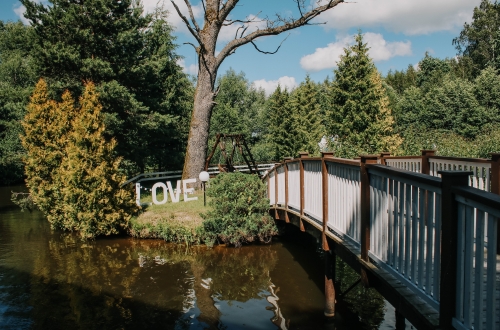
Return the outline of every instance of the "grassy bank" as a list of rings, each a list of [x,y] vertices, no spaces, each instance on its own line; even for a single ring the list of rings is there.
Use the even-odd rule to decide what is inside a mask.
[[[170,242],[190,244],[198,244],[202,242],[203,236],[202,224],[203,220],[200,214],[209,210],[208,199],[206,208],[203,204],[203,192],[199,191],[187,196],[190,198],[198,196],[198,200],[185,202],[181,194],[179,203],[172,203],[169,197],[167,204],[159,205],[151,205],[143,207],[143,211],[139,216],[131,218],[129,229],[130,233],[133,237],[144,238],[160,238]],[[141,203],[151,203],[152,199],[150,195],[141,198]],[[163,195],[157,194],[157,200],[163,200]]]

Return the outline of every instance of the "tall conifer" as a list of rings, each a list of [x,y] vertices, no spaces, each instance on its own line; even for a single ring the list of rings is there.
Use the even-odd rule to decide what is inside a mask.
[[[66,156],[61,163],[58,179],[65,184],[61,189],[62,199],[63,228],[71,230],[77,230],[83,238],[89,238],[100,235],[116,234],[120,228],[125,228],[131,215],[135,208],[130,191],[119,188],[127,178],[119,172],[119,166],[122,159],[115,156],[116,140],[106,141],[104,137],[105,127],[102,116],[102,107],[99,103],[94,83],[87,83],[83,94],[80,98],[80,106],[72,124],[72,129],[66,147]]]
[[[278,161],[282,160],[285,157],[291,157],[295,156],[293,125],[293,120],[289,100],[289,93],[279,85],[269,98],[268,103],[268,133],[267,140],[271,147],[273,155],[273,160]]]
[[[332,84],[332,95],[333,105],[328,126],[330,135],[335,137],[332,147],[338,157],[354,157],[364,153],[374,153],[384,151],[394,152],[401,143],[401,138],[393,132],[393,125],[394,121],[389,106],[389,100],[382,85],[380,75],[368,55],[368,47],[363,41],[363,35],[359,32],[355,37],[355,45],[345,48],[335,72],[336,79]]]
[[[48,88],[45,80],[39,79],[27,109],[27,113],[22,123],[25,134],[21,138],[23,146],[26,150],[25,167],[26,183],[30,190],[34,202],[41,211],[48,215],[53,211],[53,207],[61,201],[58,192],[62,184],[55,180],[56,173],[65,155],[65,145],[74,114],[73,101],[68,91],[63,94],[62,102],[58,103],[48,98]]]
[[[318,87],[307,75],[305,82],[302,82],[298,88],[294,90],[291,96],[290,103],[293,112],[295,137],[294,135],[295,144],[294,148],[296,154],[300,151],[306,151],[312,154],[319,154],[319,148],[318,144],[325,132],[321,116],[321,102],[318,91]]]

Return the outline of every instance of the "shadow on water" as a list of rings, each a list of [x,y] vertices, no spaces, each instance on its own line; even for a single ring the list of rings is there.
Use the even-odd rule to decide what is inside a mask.
[[[75,235],[52,231],[39,212],[21,212],[15,208],[8,207],[0,209],[0,329],[254,329],[376,329],[380,323],[377,317],[370,319],[362,313],[378,315],[378,300],[370,301],[365,294],[352,292],[354,303],[364,304],[365,311],[359,312],[357,308],[343,302],[337,306],[339,314],[332,322],[323,317],[324,300],[323,289],[323,262],[314,238],[306,236],[296,237],[291,232],[269,245],[251,245],[237,249],[220,246],[212,249],[169,244],[159,240],[137,240],[127,237],[106,238],[84,243]],[[349,283],[351,274],[346,271],[342,282]]]

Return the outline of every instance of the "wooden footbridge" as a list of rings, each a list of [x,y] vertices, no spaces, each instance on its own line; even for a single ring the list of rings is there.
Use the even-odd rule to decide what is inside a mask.
[[[391,157],[387,154],[362,156],[357,160],[337,159],[330,153],[323,153],[321,158],[311,158],[303,152],[298,159],[288,159],[271,169],[264,178],[267,182],[271,211],[277,219],[292,223],[320,238],[326,253],[325,264],[325,315],[332,316],[335,312],[335,257],[339,257],[359,273],[363,284],[376,288],[396,309],[398,318],[406,318],[419,329],[500,329],[500,261],[499,257],[500,179],[500,154],[492,154],[492,160],[436,157],[434,151],[424,150],[419,157]]]

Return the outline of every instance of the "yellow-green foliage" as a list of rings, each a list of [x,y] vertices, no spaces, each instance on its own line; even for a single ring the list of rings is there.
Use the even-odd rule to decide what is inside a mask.
[[[95,236],[115,234],[122,228],[126,228],[129,219],[136,208],[130,190],[121,189],[120,185],[127,179],[118,172],[121,159],[114,156],[115,140],[106,141],[103,134],[105,129],[101,114],[102,107],[99,103],[94,83],[87,83],[77,108],[69,92],[65,92],[60,103],[47,99],[47,84],[41,79],[33,94],[24,123],[25,135],[22,139],[23,145],[27,149],[26,168],[27,182],[34,201],[46,215],[53,228],[79,231],[82,238],[91,238]]]

